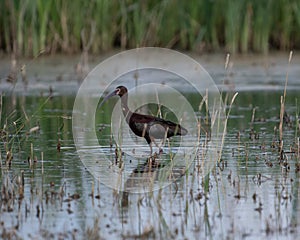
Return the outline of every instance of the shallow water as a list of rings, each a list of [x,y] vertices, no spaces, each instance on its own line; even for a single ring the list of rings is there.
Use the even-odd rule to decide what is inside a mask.
[[[242,238],[253,239],[270,237],[275,238],[295,239],[299,234],[300,209],[299,200],[299,172],[296,165],[300,158],[295,153],[295,141],[300,134],[296,124],[299,111],[298,103],[299,99],[296,70],[291,72],[291,86],[296,90],[288,89],[285,108],[290,120],[284,126],[284,148],[286,161],[280,163],[277,149],[280,106],[280,97],[283,93],[282,83],[277,80],[266,80],[260,86],[254,71],[244,75],[248,79],[252,72],[255,83],[242,82],[239,70],[236,74],[230,75],[225,85],[221,84],[226,73],[217,78],[220,88],[231,88],[240,91],[231,109],[221,162],[205,178],[199,171],[196,160],[186,172],[169,186],[153,192],[129,193],[115,191],[100,182],[87,169],[77,154],[72,135],[72,112],[75,96],[72,91],[64,95],[60,94],[64,90],[56,91],[50,99],[45,89],[43,96],[38,93],[23,94],[20,90],[18,94],[6,93],[2,98],[1,129],[6,130],[1,132],[1,197],[0,232],[3,239],[16,236],[23,238],[62,238],[66,239],[88,237],[105,238],[158,238],[163,239]],[[111,141],[110,118],[108,113],[117,101],[113,99],[97,112],[96,125],[98,139],[103,147],[101,151],[111,160],[112,166],[120,167],[115,159],[115,144]],[[127,172],[134,171],[137,163],[143,163],[147,158],[148,147],[143,139],[133,145],[123,145],[124,151],[141,151],[141,162],[136,162],[125,154],[123,158]],[[192,93],[186,92],[186,96],[197,109],[199,101]],[[10,168],[6,164],[7,152],[9,149],[13,156]],[[100,152],[96,145],[87,149],[91,154]],[[161,159],[168,159],[169,148],[165,147]],[[280,78],[284,79],[285,73],[281,72]],[[269,91],[257,91],[266,87]],[[215,77],[222,72],[215,71]],[[140,175],[132,175],[139,180]],[[254,107],[255,111],[253,121],[252,117]],[[39,130],[35,131],[35,126],[39,126]],[[177,150],[176,143],[172,151]],[[24,172],[24,184],[22,178]]]

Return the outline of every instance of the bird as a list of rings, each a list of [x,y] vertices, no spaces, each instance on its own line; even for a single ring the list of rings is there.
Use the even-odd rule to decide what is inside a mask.
[[[118,95],[121,99],[121,107],[122,111],[127,123],[134,134],[145,139],[150,147],[150,157],[152,154],[152,142],[159,148],[159,152],[161,151],[160,147],[155,141],[155,139],[163,139],[161,146],[163,144],[164,140],[174,136],[179,135],[183,136],[188,133],[187,129],[186,129],[179,124],[165,119],[150,115],[147,115],[134,112],[131,111],[128,106],[128,89],[124,86],[117,86],[116,89],[106,96],[100,104],[99,108],[109,99],[114,96]]]

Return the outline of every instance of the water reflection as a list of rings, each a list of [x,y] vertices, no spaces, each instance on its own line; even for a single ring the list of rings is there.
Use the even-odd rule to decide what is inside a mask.
[[[88,237],[117,238],[213,238],[277,237],[296,238],[299,233],[300,206],[299,201],[299,177],[297,148],[291,148],[299,134],[296,124],[297,110],[294,103],[298,97],[297,92],[289,92],[286,105],[286,110],[292,120],[290,125],[285,125],[284,133],[286,165],[280,161],[277,148],[280,92],[252,92],[239,94],[231,112],[222,160],[207,177],[202,177],[196,161],[188,170],[176,172],[180,176],[165,188],[152,192],[144,192],[135,194],[115,191],[99,183],[85,168],[77,155],[73,141],[70,116],[73,105],[74,97],[33,97],[11,96],[3,97],[1,121],[1,198],[0,231],[3,237],[16,236],[27,238],[51,237],[72,238]],[[152,174],[165,164],[164,154],[158,163],[162,165],[152,170],[145,157],[135,165],[133,159],[123,155],[129,174],[128,188],[134,186],[142,174]],[[119,169],[120,164],[115,158],[115,146],[111,136],[108,117],[104,114],[96,116],[97,127],[101,128],[101,145],[106,146],[101,150],[111,157],[109,162]],[[12,153],[11,167],[6,166],[7,151]],[[29,133],[30,129],[38,125],[40,130]],[[139,142],[141,148],[148,149],[146,144]],[[87,152],[101,151],[96,149],[86,149]]]

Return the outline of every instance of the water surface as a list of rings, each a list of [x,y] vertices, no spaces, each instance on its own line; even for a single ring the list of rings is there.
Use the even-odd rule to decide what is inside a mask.
[[[221,88],[226,88],[226,93],[232,96],[234,91],[239,90],[239,94],[231,109],[221,162],[217,164],[209,175],[203,177],[197,163],[199,156],[187,171],[173,183],[160,190],[135,194],[116,191],[102,184],[87,170],[77,154],[72,135],[72,112],[75,96],[73,91],[62,95],[63,90],[54,89],[54,93],[49,97],[48,87],[41,93],[35,90],[29,94],[24,94],[20,91],[4,93],[2,97],[1,120],[1,197],[0,232],[3,239],[15,236],[22,238],[50,238],[79,239],[83,237],[108,238],[159,238],[163,239],[242,238],[255,239],[263,237],[294,239],[299,235],[300,208],[299,201],[299,158],[297,142],[299,138],[298,116],[299,112],[299,100],[297,74],[292,74],[285,105],[286,115],[283,133],[285,154],[281,159],[278,151],[280,102],[286,73],[282,72],[276,77],[264,78],[256,71],[240,73],[237,69],[230,76],[220,70],[214,73]],[[118,166],[119,162],[115,160],[115,143],[111,138],[110,115],[106,114],[115,105],[116,99],[107,103],[103,109],[97,112],[95,128],[98,132],[99,141],[114,165]],[[148,150],[146,142],[141,138],[136,146],[123,146],[129,150],[140,149],[146,154]],[[196,109],[200,100],[191,93],[184,92]],[[134,161],[125,162],[128,171],[135,171]],[[166,146],[163,156],[167,158],[168,149]],[[13,157],[10,164],[8,151]],[[247,83],[250,78],[255,80]],[[275,64],[274,69],[280,68]],[[223,84],[227,75],[228,80]],[[151,108],[152,113],[157,111]]]

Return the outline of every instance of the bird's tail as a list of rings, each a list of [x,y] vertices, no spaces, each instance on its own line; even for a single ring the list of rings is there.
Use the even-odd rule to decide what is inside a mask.
[[[187,134],[188,132],[189,131],[180,125],[176,125],[172,127],[172,131],[174,135],[179,135],[183,136]]]
[[[188,133],[188,130],[181,126],[178,126],[178,133],[176,134],[184,136],[185,135]]]

